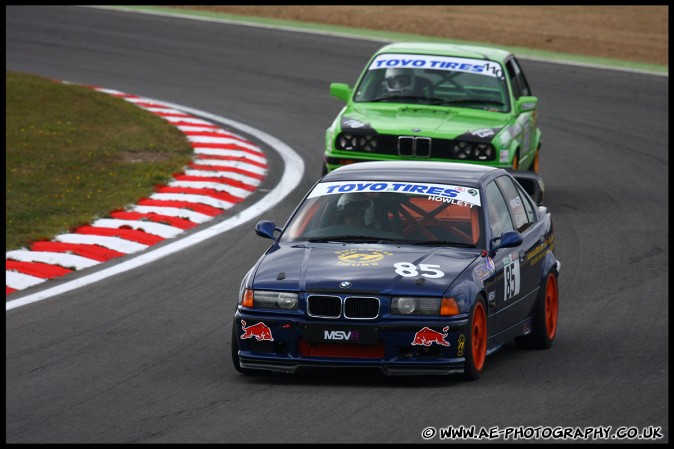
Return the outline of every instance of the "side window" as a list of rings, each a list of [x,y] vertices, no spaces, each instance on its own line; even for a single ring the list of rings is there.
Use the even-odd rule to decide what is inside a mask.
[[[500,237],[505,232],[514,230],[508,207],[504,198],[496,184],[496,182],[492,181],[486,186],[485,193],[487,201],[489,224],[491,228],[492,238]]]
[[[518,84],[519,84],[522,95],[527,96],[531,96],[532,94],[530,88],[520,64],[514,56],[512,59],[513,66],[517,73]]]
[[[507,176],[501,176],[495,180],[502,192],[509,210],[514,221],[515,227],[517,231],[522,232],[532,224],[525,208],[526,203],[518,190],[514,180]]]
[[[517,72],[511,58],[506,64],[506,69],[507,73],[515,99],[519,98],[522,94],[521,88],[517,76]]]
[[[528,84],[527,79],[524,75],[524,72],[521,67],[522,67],[517,59],[513,57],[513,67],[516,67],[517,73],[517,79],[520,85],[520,90],[522,91],[522,95],[528,95],[526,96],[533,95],[529,86],[529,82]]]
[[[516,99],[522,96],[528,96],[532,95],[530,88],[517,60],[513,56],[506,64],[506,68],[511,85],[512,85],[513,93]]]
[[[526,194],[522,186],[518,184],[515,184],[518,190],[522,199],[529,221],[533,224],[537,221],[537,217],[535,211],[535,207],[531,199],[528,194]]]

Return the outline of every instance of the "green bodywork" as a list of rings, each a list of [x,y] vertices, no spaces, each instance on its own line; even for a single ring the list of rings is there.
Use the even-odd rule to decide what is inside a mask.
[[[421,160],[464,162],[506,168],[538,171],[538,154],[541,142],[541,132],[537,127],[537,98],[533,96],[516,57],[506,51],[485,47],[414,43],[398,43],[385,46],[373,55],[354,87],[336,82],[330,85],[330,95],[347,102],[327,131],[323,173],[350,163],[374,160]],[[414,73],[403,80],[413,79],[416,87],[415,93],[401,89],[391,90],[389,68],[404,68]]]

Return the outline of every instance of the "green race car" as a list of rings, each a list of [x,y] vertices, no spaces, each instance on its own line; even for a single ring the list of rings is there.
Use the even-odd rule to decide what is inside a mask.
[[[323,174],[350,163],[375,160],[422,160],[462,162],[538,172],[541,132],[537,127],[537,97],[532,96],[530,87],[515,56],[507,51],[485,47],[422,43],[395,43],[384,46],[373,55],[353,89],[348,84],[334,83],[330,84],[330,95],[347,102],[326,133],[326,149],[324,157]]]

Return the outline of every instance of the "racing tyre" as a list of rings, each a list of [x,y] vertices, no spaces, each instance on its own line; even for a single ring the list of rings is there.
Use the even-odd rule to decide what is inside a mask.
[[[487,341],[487,327],[486,308],[483,300],[479,297],[475,302],[470,315],[469,326],[469,334],[467,338],[466,345],[467,350],[466,352],[464,366],[464,379],[473,381],[478,379],[483,369],[486,357]]]
[[[557,329],[558,309],[558,289],[556,272],[552,271],[547,276],[544,287],[538,296],[533,319],[532,333],[528,335],[516,338],[515,341],[518,347],[538,349],[546,349],[550,348],[555,338]]]

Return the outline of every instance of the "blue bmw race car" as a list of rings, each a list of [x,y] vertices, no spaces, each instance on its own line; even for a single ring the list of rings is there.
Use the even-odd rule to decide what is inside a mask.
[[[514,338],[518,346],[550,348],[557,331],[559,262],[554,255],[555,239],[550,211],[542,205],[543,184],[538,174],[470,164],[443,162],[392,161],[358,163],[339,168],[322,177],[305,196],[282,229],[268,221],[257,222],[256,233],[274,242],[242,280],[232,331],[232,359],[236,370],[247,374],[262,371],[294,372],[301,367],[378,367],[388,375],[464,373],[466,379],[476,380],[484,368],[486,356]]]

